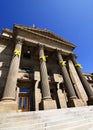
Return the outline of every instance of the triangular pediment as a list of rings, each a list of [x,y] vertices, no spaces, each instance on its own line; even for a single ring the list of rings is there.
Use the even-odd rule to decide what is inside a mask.
[[[39,36],[39,34],[48,38],[50,38],[58,41],[63,42],[71,46],[75,47],[75,45],[65,40],[59,36],[52,32],[48,30],[35,27],[30,27],[19,25],[15,25],[16,27],[30,31],[38,34]]]

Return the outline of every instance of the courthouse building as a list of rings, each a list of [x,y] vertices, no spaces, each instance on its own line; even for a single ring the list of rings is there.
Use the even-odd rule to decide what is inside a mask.
[[[60,109],[70,107],[75,107],[82,106],[93,105],[93,74],[82,73],[81,66],[76,60],[77,56],[73,52],[76,46],[60,37],[48,30],[35,27],[28,27],[14,24],[12,31],[8,29],[3,29],[0,38],[0,113],[5,112],[14,112],[34,111],[52,109]]]

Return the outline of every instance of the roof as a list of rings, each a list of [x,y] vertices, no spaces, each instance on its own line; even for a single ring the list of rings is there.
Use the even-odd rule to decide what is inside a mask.
[[[58,41],[63,42],[68,45],[72,46],[73,48],[77,47],[75,45],[65,40],[59,36],[49,30],[39,28],[35,27],[30,27],[29,25],[29,27],[21,25],[15,24],[14,27],[19,27],[17,28],[25,29],[32,32],[39,34],[42,34],[40,35],[44,36],[48,38],[51,38]]]

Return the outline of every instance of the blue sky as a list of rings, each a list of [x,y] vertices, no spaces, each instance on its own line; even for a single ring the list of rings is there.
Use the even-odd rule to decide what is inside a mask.
[[[28,26],[32,26],[34,24],[38,27],[50,30],[55,33],[67,40],[71,42],[77,46],[74,52],[78,57],[77,59],[78,63],[79,63],[83,66],[82,71],[86,72],[93,73],[93,42],[93,0],[0,0],[0,34],[2,29],[3,28],[7,28],[12,29],[14,23]]]

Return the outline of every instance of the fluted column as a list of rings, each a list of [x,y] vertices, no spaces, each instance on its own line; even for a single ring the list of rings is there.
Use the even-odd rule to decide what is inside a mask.
[[[62,74],[65,84],[67,88],[67,89],[70,99],[72,99],[76,98],[76,95],[72,84],[68,73],[65,65],[65,60],[64,62],[60,51],[57,51],[57,53],[60,65],[61,66]]]
[[[93,99],[93,92],[91,88],[90,87],[88,82],[84,76],[81,71],[81,65],[76,62],[75,55],[71,55],[71,57],[76,69],[81,81],[85,90],[87,94],[89,99]]]
[[[18,72],[20,61],[21,52],[22,46],[22,40],[18,39],[17,38],[15,48],[13,54],[14,52],[12,59],[9,70],[6,83],[4,92],[2,100],[15,100],[16,96],[16,90],[17,78]]]
[[[47,72],[46,61],[46,56],[44,54],[44,48],[41,44],[39,47],[39,53],[40,65],[40,69],[41,79],[42,91],[43,99],[47,99],[51,98],[50,92],[50,88],[49,85]]]

